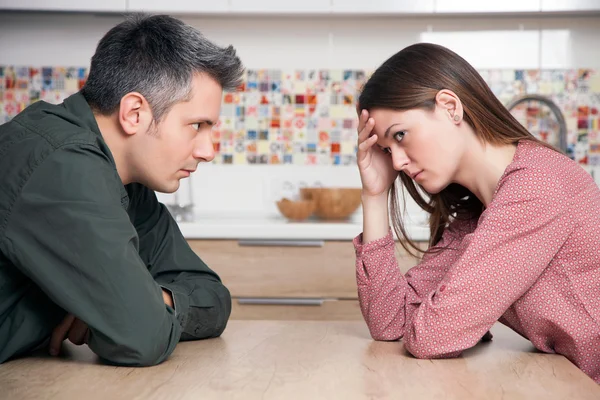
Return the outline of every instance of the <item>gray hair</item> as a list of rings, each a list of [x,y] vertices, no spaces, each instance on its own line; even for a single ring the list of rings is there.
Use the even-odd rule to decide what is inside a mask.
[[[93,110],[103,115],[109,115],[118,110],[122,97],[131,92],[138,92],[146,98],[152,110],[155,121],[159,121],[176,103],[188,100],[191,96],[193,74],[204,73],[216,80],[224,90],[232,90],[241,84],[244,68],[233,46],[220,47],[205,38],[199,31],[177,19],[166,15],[152,15],[134,14],[110,30],[100,41],[92,58],[89,74],[82,93]]]

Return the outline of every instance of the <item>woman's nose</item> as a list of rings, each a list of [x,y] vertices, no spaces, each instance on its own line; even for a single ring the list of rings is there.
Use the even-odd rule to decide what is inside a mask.
[[[410,163],[410,160],[407,155],[403,148],[396,147],[391,149],[392,155],[392,163],[395,170],[400,171],[404,170]]]

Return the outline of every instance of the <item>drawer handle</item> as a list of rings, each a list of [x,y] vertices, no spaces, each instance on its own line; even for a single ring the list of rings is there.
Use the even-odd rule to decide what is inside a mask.
[[[239,240],[238,243],[239,246],[273,246],[296,247],[324,247],[324,241],[314,240],[278,240],[256,239],[248,239],[246,240]]]
[[[321,306],[325,300],[317,298],[237,298],[239,304],[256,305],[300,305]]]

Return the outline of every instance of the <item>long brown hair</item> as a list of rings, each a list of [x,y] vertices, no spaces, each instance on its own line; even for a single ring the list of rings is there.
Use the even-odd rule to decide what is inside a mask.
[[[435,107],[435,97],[440,90],[445,89],[453,91],[461,100],[463,107],[463,118],[472,128],[479,139],[492,145],[516,144],[519,140],[530,140],[551,148],[551,146],[538,140],[517,121],[497,98],[477,71],[464,59],[449,49],[435,44],[419,43],[405,48],[391,57],[378,68],[364,85],[358,101],[360,109],[387,109],[401,111],[412,109],[422,109],[432,111]],[[393,227],[404,248],[412,255],[424,252],[407,236],[403,221],[405,211],[405,189],[420,207],[429,214],[430,248],[439,242],[445,229],[453,219],[470,219],[480,217],[484,207],[480,200],[466,188],[454,182],[435,195],[428,193],[405,173],[399,172],[399,178],[392,186],[390,202]]]

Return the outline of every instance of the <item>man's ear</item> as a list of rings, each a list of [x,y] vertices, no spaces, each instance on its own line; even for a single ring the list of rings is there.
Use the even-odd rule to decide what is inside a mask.
[[[144,96],[137,92],[131,92],[123,96],[120,103],[120,107],[118,113],[118,121],[126,135],[133,135],[139,132],[146,132],[149,128],[153,120],[153,116],[149,105]]]
[[[436,106],[440,107],[452,122],[458,123],[462,120],[463,114],[463,109],[462,104],[460,100],[456,94],[452,91],[447,89],[441,89],[436,95]]]

